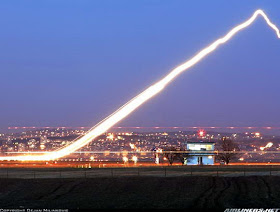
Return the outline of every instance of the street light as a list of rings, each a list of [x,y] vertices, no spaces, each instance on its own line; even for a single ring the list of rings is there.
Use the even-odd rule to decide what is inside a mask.
[[[128,159],[125,155],[123,158],[124,163],[127,163],[128,161]]]
[[[132,162],[133,160],[136,165],[138,159],[137,156],[133,156],[132,158]]]

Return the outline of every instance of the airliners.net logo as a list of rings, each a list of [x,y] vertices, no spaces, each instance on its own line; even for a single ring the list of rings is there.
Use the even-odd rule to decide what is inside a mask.
[[[224,211],[225,212],[278,212],[278,211],[280,212],[280,208],[262,209],[264,208],[229,208]]]

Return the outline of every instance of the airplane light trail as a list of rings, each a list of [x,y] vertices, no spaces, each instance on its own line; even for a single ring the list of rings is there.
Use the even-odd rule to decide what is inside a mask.
[[[171,72],[157,82],[152,85],[107,117],[92,128],[83,136],[75,140],[69,145],[58,150],[38,155],[30,155],[10,156],[6,156],[0,157],[0,160],[14,160],[29,161],[54,160],[63,157],[72,153],[91,142],[95,138],[100,135],[104,133],[109,129],[122,120],[130,114],[147,101],[160,92],[172,81],[180,74],[199,62],[206,56],[215,50],[216,48],[230,40],[235,34],[244,29],[253,23],[259,15],[262,16],[268,25],[270,27],[275,31],[278,38],[280,38],[280,32],[278,28],[271,22],[265,13],[261,10],[256,10],[252,16],[247,20],[239,25],[230,30],[225,36],[218,39],[208,46],[203,49],[199,52],[193,57],[189,60],[173,69]]]

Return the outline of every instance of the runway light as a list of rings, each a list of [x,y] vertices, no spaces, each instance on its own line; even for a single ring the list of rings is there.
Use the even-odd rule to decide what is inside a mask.
[[[159,164],[159,157],[156,157],[155,159],[155,163],[158,164]]]
[[[126,163],[128,162],[128,159],[125,155],[123,158],[123,162]]]
[[[40,149],[43,149],[41,150],[45,149],[45,145],[43,144],[41,144],[40,147]]]
[[[132,158],[132,162],[133,160],[136,165],[138,159],[137,156],[133,156]]]
[[[258,16],[262,16],[268,25],[270,27],[275,31],[278,38],[280,38],[280,33],[278,28],[271,22],[267,16],[261,9],[255,11],[253,15],[249,19],[237,26],[232,29],[224,36],[218,39],[208,46],[203,49],[190,59],[182,64],[178,66],[174,69],[168,74],[157,82],[152,85],[118,109],[118,110],[111,114],[89,130],[87,134],[74,140],[71,144],[56,151],[34,156],[34,155],[6,156],[0,157],[0,160],[27,160],[32,161],[51,160],[60,158],[70,154],[81,148],[94,140],[98,136],[102,134],[122,120],[150,99],[159,93],[170,83],[178,76],[182,73],[187,70],[191,67],[198,63],[209,54],[215,50],[221,45],[229,41],[233,36],[253,23]]]

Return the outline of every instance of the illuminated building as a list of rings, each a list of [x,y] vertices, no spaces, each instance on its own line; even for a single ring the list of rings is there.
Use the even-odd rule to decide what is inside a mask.
[[[187,151],[190,151],[190,153],[188,153],[188,157],[185,158],[185,164],[188,165],[214,165],[215,153],[211,151],[214,151],[215,143],[216,142],[207,142],[201,141],[199,142],[187,142],[186,147]]]

